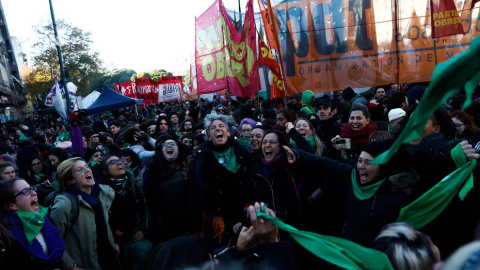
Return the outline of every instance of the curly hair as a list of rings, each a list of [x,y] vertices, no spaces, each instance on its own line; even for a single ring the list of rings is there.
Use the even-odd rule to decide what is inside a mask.
[[[221,121],[229,127],[229,128],[236,124],[233,118],[229,115],[214,114],[210,114],[205,117],[204,128],[206,132],[206,135],[207,139],[210,135],[210,131],[209,128],[212,123],[216,120],[220,120]]]

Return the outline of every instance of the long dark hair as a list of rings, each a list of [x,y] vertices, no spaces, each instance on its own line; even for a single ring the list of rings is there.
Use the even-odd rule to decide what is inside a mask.
[[[16,179],[7,181],[0,180],[0,241],[5,239],[8,242],[3,245],[7,244],[9,245],[14,237],[9,228],[7,221],[7,217],[11,211],[7,208],[8,204],[12,202],[14,195],[14,185],[17,181],[25,179]]]
[[[177,171],[169,166],[170,164],[164,157],[161,143],[158,143],[153,158],[152,165],[155,165],[150,167],[146,178],[146,182],[144,184],[149,185],[147,184],[160,181],[164,181],[174,174]],[[183,163],[189,154],[191,154],[186,145],[180,142],[173,138],[169,138],[175,141],[178,147],[178,156],[174,163],[178,164],[181,168],[183,165]]]

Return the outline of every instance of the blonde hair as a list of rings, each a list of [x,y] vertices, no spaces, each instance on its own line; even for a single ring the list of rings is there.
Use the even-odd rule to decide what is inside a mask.
[[[432,248],[433,245],[429,237],[414,229],[412,225],[405,223],[392,223],[385,226],[375,240],[374,245],[375,249],[385,252],[395,269],[402,270],[421,270],[432,269],[438,258],[437,259]]]
[[[70,158],[60,163],[57,167],[55,177],[59,184],[59,190],[62,191],[66,189],[70,184],[71,186],[70,182],[73,178],[73,168],[74,164],[78,161],[84,161],[83,158],[77,157],[73,158]]]
[[[298,121],[302,120],[306,121],[309,126],[310,130],[312,131],[312,135],[314,138],[316,149],[314,150],[316,150],[315,154],[321,156],[322,156],[324,150],[324,146],[322,142],[315,132],[315,129],[312,124],[308,119],[301,117],[302,118],[297,118],[294,123],[294,127],[296,128],[296,125]]]

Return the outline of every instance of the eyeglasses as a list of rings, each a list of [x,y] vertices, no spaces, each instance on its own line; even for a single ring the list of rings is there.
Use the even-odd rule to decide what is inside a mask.
[[[172,142],[166,142],[162,143],[162,145],[163,147],[172,146],[172,147],[177,145],[176,142],[170,141]]]
[[[102,154],[94,154],[93,157],[94,158],[104,157],[106,155]]]
[[[125,164],[125,159],[121,158],[123,159],[112,160],[109,162],[109,166],[110,164],[113,165],[117,165],[119,163]]]
[[[220,112],[225,112],[225,110],[223,109],[218,109],[215,111]]]
[[[19,192],[13,196],[12,200],[17,199],[15,198],[21,195],[23,195],[27,196],[31,194],[33,190],[34,191],[37,191],[37,187],[34,185],[27,188],[23,189]]]
[[[41,166],[41,163],[39,162],[37,163],[35,163],[31,165],[32,167]]]
[[[253,130],[251,129],[243,129],[240,131],[245,132],[250,132]]]

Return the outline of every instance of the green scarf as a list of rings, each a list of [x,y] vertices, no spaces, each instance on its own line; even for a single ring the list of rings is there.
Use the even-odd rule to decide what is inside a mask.
[[[307,231],[301,231],[287,224],[283,223],[280,219],[272,217],[264,213],[262,207],[262,212],[256,212],[257,217],[266,219],[272,222],[273,225],[287,232],[301,245],[316,256],[325,260],[344,269],[353,269],[390,270],[394,270],[386,254],[379,251],[367,248],[353,242],[343,239],[335,237],[322,235]]]
[[[462,201],[473,186],[472,172],[476,165],[476,160],[474,159],[466,163],[466,158],[459,144],[456,147],[452,149],[452,156],[458,167],[455,171],[451,173],[439,182],[433,187],[416,200],[402,209],[399,216],[398,221],[408,221],[412,223],[416,229],[419,229],[427,224],[437,217],[446,207],[454,196],[460,189],[459,196]]]
[[[246,147],[250,147],[250,145],[251,147],[250,138],[239,137],[238,140],[238,142],[242,145]]]
[[[384,183],[385,179],[379,181],[370,185],[362,186],[358,184],[356,176],[357,172],[356,169],[352,169],[351,177],[352,187],[356,198],[360,200],[364,200],[369,199],[374,195],[380,186]]]
[[[316,145],[315,140],[313,135],[310,135],[307,139],[307,141],[312,148],[316,149]],[[291,139],[290,140],[290,144],[291,144],[293,148],[298,149],[298,147],[295,141]]]
[[[466,99],[463,105],[463,109],[467,107],[472,103],[472,95],[476,88],[480,82],[480,37],[472,40],[470,46],[467,50],[451,59],[436,66],[432,77],[432,81],[423,96],[421,100],[401,134],[389,150],[379,155],[369,163],[374,164],[385,164],[396,153],[402,144],[421,138],[425,126],[428,120],[437,108],[447,101],[449,97],[458,92],[459,88],[464,88],[466,93]]]
[[[218,162],[228,170],[234,173],[236,173],[241,166],[239,165],[241,164],[236,163],[236,158],[233,147],[229,147],[228,149],[221,153],[220,153],[213,151],[214,154]]]
[[[45,215],[47,214],[48,208],[38,205],[39,209],[39,212],[30,212],[16,211],[16,213],[22,222],[24,231],[27,239],[31,246],[33,240],[36,237],[43,227],[45,220]]]

